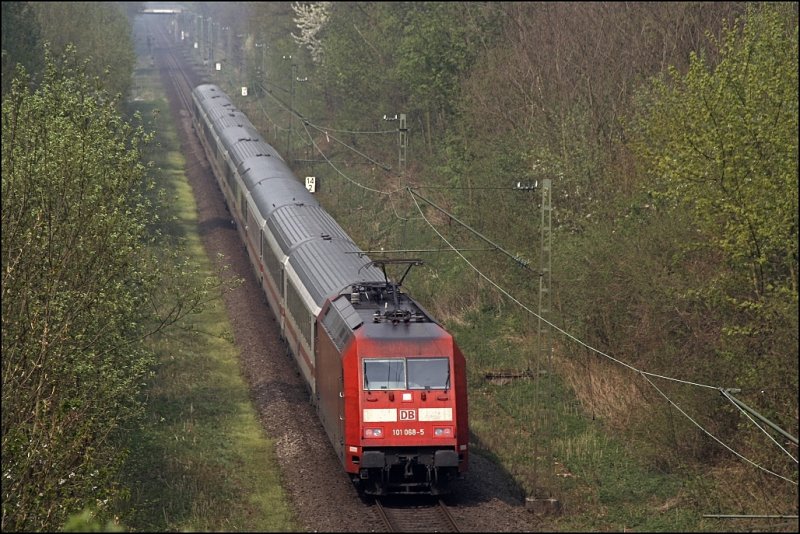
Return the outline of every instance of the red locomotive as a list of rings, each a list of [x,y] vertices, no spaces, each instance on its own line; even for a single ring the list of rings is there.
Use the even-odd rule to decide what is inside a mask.
[[[345,469],[362,490],[371,494],[447,493],[450,482],[466,472],[468,464],[468,428],[465,359],[452,338],[419,304],[399,289],[415,260],[371,261],[296,178],[275,149],[263,141],[251,122],[216,85],[199,85],[193,92],[194,126],[215,169],[217,180],[284,337],[310,390],[324,428]],[[407,265],[399,282],[392,282],[385,271],[387,264]]]

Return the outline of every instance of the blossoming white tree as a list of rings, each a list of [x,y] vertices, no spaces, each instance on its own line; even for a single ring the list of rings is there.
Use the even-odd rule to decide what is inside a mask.
[[[292,4],[292,8],[296,15],[294,21],[300,31],[300,35],[291,34],[296,43],[302,46],[306,46],[310,51],[312,59],[315,63],[321,63],[323,60],[323,48],[319,35],[329,17],[331,2],[322,2],[304,3],[296,2]]]

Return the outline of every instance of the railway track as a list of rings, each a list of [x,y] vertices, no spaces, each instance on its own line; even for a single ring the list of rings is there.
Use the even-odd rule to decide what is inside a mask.
[[[396,501],[376,498],[374,502],[374,509],[381,521],[384,528],[388,532],[459,532],[459,528],[445,503],[441,500],[423,502],[412,504],[402,501]]]
[[[192,72],[188,71],[183,65],[185,58],[178,58],[176,54],[180,53],[171,41],[171,37],[162,24],[155,24],[150,26],[156,37],[156,47],[153,58],[157,60],[157,64],[162,72],[162,76],[166,75],[175,89],[175,93],[181,101],[181,106],[188,112],[191,108],[191,95],[193,87],[196,85],[195,79],[196,75]]]
[[[364,510],[367,515],[377,516],[379,523],[375,525],[376,529],[388,532],[459,532],[459,528],[443,501],[435,499],[416,500],[383,498],[374,500],[372,504],[366,503]],[[161,73],[162,78],[172,86],[172,98],[179,98],[182,118],[188,117],[192,106],[191,96],[193,87],[200,83],[204,83],[192,68],[183,52],[172,43],[170,35],[161,26],[153,25],[151,30],[156,38],[157,45],[154,50],[154,60]]]

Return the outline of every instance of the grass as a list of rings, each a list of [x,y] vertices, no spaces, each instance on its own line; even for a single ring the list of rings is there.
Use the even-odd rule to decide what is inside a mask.
[[[250,401],[247,387],[240,375],[237,356],[224,306],[217,298],[202,311],[154,340],[154,347],[159,359],[157,372],[148,390],[148,410],[144,426],[130,436],[131,450],[126,467],[129,498],[118,510],[122,524],[135,531],[295,531],[299,529],[282,488],[274,442],[265,435]],[[201,276],[215,276],[196,229],[197,215],[191,190],[183,174],[184,161],[157,73],[146,60],[140,60],[136,75],[136,105],[146,117],[155,117],[159,148],[152,156],[160,170],[161,187],[166,190],[175,218],[164,225],[164,231],[179,239],[199,267]]]

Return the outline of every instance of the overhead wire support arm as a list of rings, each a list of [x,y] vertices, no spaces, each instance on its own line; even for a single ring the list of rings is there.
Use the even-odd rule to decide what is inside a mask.
[[[467,224],[460,220],[455,216],[443,208],[416,192],[410,187],[405,188],[413,195],[446,215],[459,224],[466,228],[478,237],[515,261],[517,263],[523,268],[528,270],[533,271],[529,266],[530,262],[511,253],[500,246]]]
[[[370,261],[366,266],[373,265],[381,268],[387,281],[389,280],[386,270],[386,264],[406,265],[406,270],[396,285],[400,287],[413,266],[419,266],[424,264],[423,260],[416,258],[407,259],[403,258],[398,258],[390,259],[382,259]]]
[[[478,251],[496,251],[495,247],[490,248],[463,248],[453,249],[449,248],[429,249],[394,249],[368,250],[357,252],[349,252],[347,253],[360,255],[369,254],[378,254],[401,253],[430,253],[453,252]]]
[[[779,427],[774,423],[770,421],[740,400],[733,396],[732,391],[737,393],[741,390],[728,388],[726,389],[720,389],[722,395],[738,406],[742,409],[753,415],[765,424],[791,441],[796,445],[798,445],[798,438],[793,436]]]

